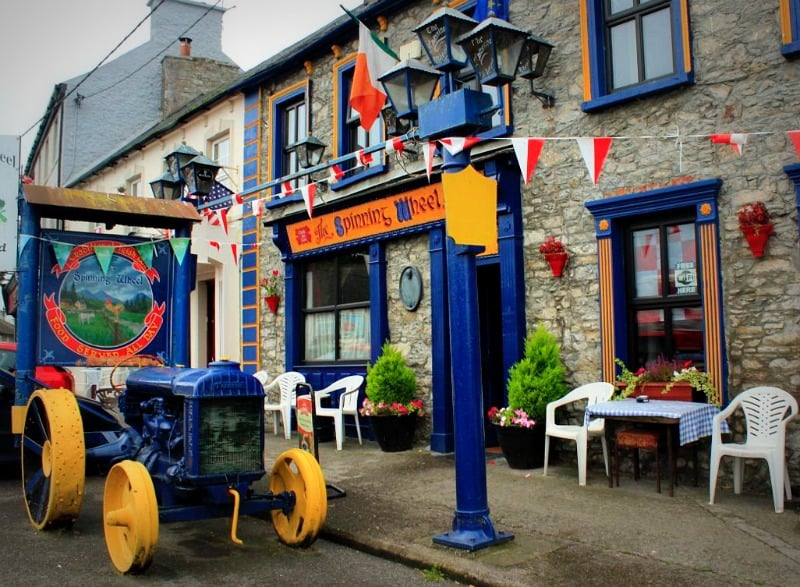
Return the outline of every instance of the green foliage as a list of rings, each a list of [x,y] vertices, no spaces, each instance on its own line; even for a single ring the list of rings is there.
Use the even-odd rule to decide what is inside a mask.
[[[372,402],[390,404],[396,403],[407,404],[416,398],[416,379],[415,372],[408,366],[402,353],[394,347],[387,340],[382,347],[381,354],[373,365],[367,365],[366,386],[366,395]]]
[[[430,568],[423,571],[423,575],[426,581],[433,582],[442,582],[448,579],[445,574],[439,567],[434,565],[434,566]]]
[[[565,380],[566,370],[560,358],[560,347],[555,337],[541,323],[534,332],[530,333],[526,339],[524,357],[511,366],[507,383],[509,407],[515,410],[522,409],[534,420],[544,423],[547,404],[564,396],[568,390]]]

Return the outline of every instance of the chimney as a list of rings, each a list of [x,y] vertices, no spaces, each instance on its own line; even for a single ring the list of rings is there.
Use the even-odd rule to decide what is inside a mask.
[[[179,54],[183,57],[191,57],[191,45],[192,39],[188,37],[179,37],[180,45],[180,50]]]

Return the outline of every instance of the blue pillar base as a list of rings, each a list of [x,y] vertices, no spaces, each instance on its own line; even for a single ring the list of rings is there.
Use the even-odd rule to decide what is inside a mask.
[[[452,432],[448,433],[432,433],[430,441],[430,448],[432,452],[443,454],[448,454],[454,452],[454,436]]]
[[[503,532],[496,532],[488,514],[470,516],[465,514],[457,514],[453,521],[453,530],[433,537],[433,543],[463,550],[473,551],[507,542],[514,539],[514,534]]]

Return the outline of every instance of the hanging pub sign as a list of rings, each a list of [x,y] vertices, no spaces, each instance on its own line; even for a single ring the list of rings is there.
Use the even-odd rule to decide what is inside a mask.
[[[445,218],[445,202],[441,183],[436,183],[378,200],[354,206],[341,211],[317,216],[311,219],[289,225],[287,231],[292,252],[296,254],[328,246],[340,244],[442,220]]]
[[[141,353],[156,355],[169,362],[164,350],[171,348],[169,342],[170,306],[169,299],[175,260],[168,241],[153,242],[149,240],[119,235],[103,235],[68,232],[43,231],[40,269],[40,317],[37,355],[39,364],[70,365],[114,365],[127,356]]]

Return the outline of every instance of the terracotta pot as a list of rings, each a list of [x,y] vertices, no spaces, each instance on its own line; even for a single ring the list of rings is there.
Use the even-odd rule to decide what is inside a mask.
[[[500,447],[509,467],[513,469],[529,469],[542,467],[544,462],[545,425],[538,425],[528,428],[517,426],[495,426],[495,430]]]
[[[409,450],[413,447],[414,435],[419,417],[416,415],[389,415],[385,416],[369,416],[368,418],[371,430],[382,451],[387,452],[397,452]]]
[[[767,242],[774,230],[774,226],[771,224],[753,225],[740,225],[741,230],[745,236],[754,256],[759,258],[764,256]]]
[[[279,304],[280,300],[280,296],[275,295],[273,296],[267,296],[263,298],[268,307],[271,313],[276,314]]]
[[[564,252],[562,253],[547,253],[543,255],[550,265],[552,273],[554,277],[561,277],[569,257],[568,253]]]
[[[695,389],[689,384],[685,382],[678,382],[673,384],[666,393],[664,391],[669,384],[664,382],[650,382],[637,385],[635,390],[631,397],[646,396],[651,400],[689,401],[694,402],[707,403],[707,398],[702,392]]]

